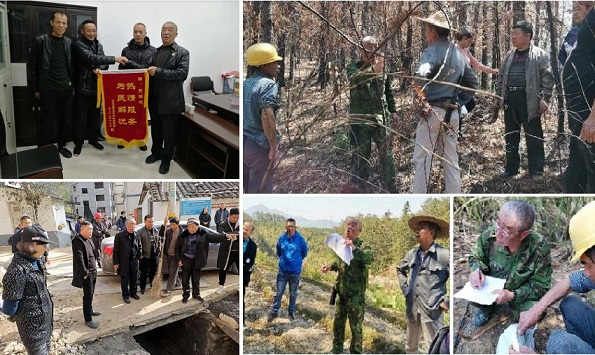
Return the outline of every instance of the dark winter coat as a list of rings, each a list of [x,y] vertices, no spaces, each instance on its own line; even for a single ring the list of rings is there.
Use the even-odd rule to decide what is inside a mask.
[[[97,39],[90,41],[83,37],[81,37],[72,44],[73,57],[76,70],[75,89],[77,94],[88,96],[93,96],[97,94],[97,75],[92,71],[95,69],[107,70],[110,64],[115,64],[115,56],[105,56],[103,47]]]
[[[128,275],[130,271],[130,263],[138,263],[142,253],[141,243],[136,233],[132,233],[132,241],[127,230],[117,233],[114,240],[113,259],[113,265],[119,265],[118,275]]]
[[[128,43],[127,47],[123,48],[121,55],[127,58],[128,62],[125,64],[120,64],[117,69],[142,69],[147,68],[150,66],[154,56],[156,52],[156,48],[150,45],[150,41],[148,37],[145,37],[145,41],[142,45],[138,45],[133,39]]]
[[[149,92],[150,98],[149,103],[149,107],[151,114],[162,115],[171,115],[182,114],[185,110],[185,102],[183,88],[183,84],[188,75],[189,69],[189,51],[175,43],[170,46],[172,53],[167,62],[157,69],[155,74],[150,80],[150,88]],[[156,66],[157,53],[163,46],[155,52],[151,65]]]
[[[50,43],[50,34],[43,34],[35,38],[32,48],[29,60],[30,72],[30,85],[35,92],[39,92],[43,89],[48,87],[48,81],[50,66],[50,62],[52,54],[52,47]],[[64,36],[64,41],[68,73],[72,81],[74,74],[74,69],[71,50],[72,40],[68,37]]]
[[[209,247],[209,243],[220,243],[227,239],[224,233],[213,233],[199,229],[197,232],[198,238],[196,245],[194,264],[194,269],[202,269],[207,263]],[[179,236],[176,245],[176,255],[178,260],[184,260],[183,257],[186,245],[187,237],[191,234],[186,228]]]
[[[79,234],[72,240],[73,260],[73,275],[72,286],[79,288],[82,288],[85,277],[88,277],[91,272],[96,270],[97,259],[99,256],[97,250],[92,243],[91,239],[87,240]]]

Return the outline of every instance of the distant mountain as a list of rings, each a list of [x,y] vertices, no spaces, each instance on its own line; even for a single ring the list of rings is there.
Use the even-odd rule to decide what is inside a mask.
[[[284,212],[277,210],[269,208],[261,204],[259,204],[245,209],[245,212],[251,215],[253,215],[257,212],[273,214],[279,215],[288,218],[290,217],[295,219],[297,223],[298,227],[321,228],[332,228],[337,226],[341,223],[335,221],[322,219],[318,220],[310,219],[303,217],[295,215],[291,215],[291,216]]]

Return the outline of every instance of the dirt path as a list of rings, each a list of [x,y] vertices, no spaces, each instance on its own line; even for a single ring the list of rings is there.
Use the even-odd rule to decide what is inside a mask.
[[[288,299],[284,295],[280,316],[271,323],[267,323],[267,317],[274,293],[271,281],[275,279],[274,271],[258,269],[252,275],[252,282],[246,290],[246,299],[244,337],[244,353],[329,353],[332,347],[332,329],[335,307],[329,305],[330,289],[329,285],[319,285],[305,280],[301,282],[298,294],[297,312],[295,321],[289,321],[287,314]],[[364,328],[364,352],[375,353],[398,353],[403,352],[404,336],[404,330],[394,323],[394,319],[387,319],[380,316],[389,312],[368,307],[365,315]],[[349,347],[349,336],[343,346],[347,351]]]

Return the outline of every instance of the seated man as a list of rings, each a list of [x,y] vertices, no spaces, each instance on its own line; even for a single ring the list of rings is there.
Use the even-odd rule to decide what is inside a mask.
[[[481,234],[469,260],[470,267],[472,271],[468,279],[472,286],[478,288],[482,286],[485,280],[485,275],[506,279],[504,289],[499,291],[496,304],[509,306],[514,320],[518,319],[520,312],[528,309],[546,293],[550,286],[552,272],[549,246],[546,240],[536,232],[531,231],[535,218],[534,208],[525,201],[508,201],[501,206],[496,223]],[[473,322],[474,327],[480,327],[488,321],[495,307],[493,305],[483,306],[472,303],[477,309]]]
[[[546,353],[563,353],[570,354],[577,353],[591,354],[595,353],[595,309],[576,295],[567,295],[572,291],[578,293],[587,293],[595,288],[595,225],[592,221],[595,217],[595,202],[591,202],[576,213],[571,219],[569,229],[570,238],[575,252],[571,262],[575,262],[580,259],[583,268],[571,273],[565,278],[559,281],[532,307],[527,311],[521,313],[519,322],[518,331],[522,334],[537,323],[547,307],[564,297],[560,304],[560,308],[565,322],[566,330],[556,330],[550,333],[546,348]],[[520,349],[523,353],[529,353],[531,349],[524,348]]]

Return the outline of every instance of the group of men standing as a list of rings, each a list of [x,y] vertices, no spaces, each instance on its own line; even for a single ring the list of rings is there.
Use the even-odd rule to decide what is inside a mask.
[[[409,220],[409,226],[416,236],[418,244],[407,253],[397,268],[398,281],[406,301],[407,325],[407,352],[426,352],[440,329],[444,327],[443,314],[448,311],[448,303],[446,285],[450,274],[449,251],[435,242],[436,238],[449,238],[449,224],[442,219],[426,215],[416,215]],[[330,304],[336,307],[333,326],[333,353],[344,353],[345,323],[349,320],[351,335],[350,353],[363,353],[363,328],[366,294],[370,266],[374,259],[372,250],[360,236],[363,229],[362,220],[349,216],[345,221],[343,237],[346,247],[350,248],[353,256],[349,263],[337,256],[332,264],[322,264],[320,271],[324,273],[332,271],[337,272],[337,278],[333,288]],[[286,220],[286,231],[279,236],[276,246],[276,254],[279,260],[276,281],[276,293],[267,319],[269,323],[279,316],[281,301],[287,285],[289,284],[288,318],[292,321],[296,318],[296,305],[301,274],[308,254],[308,243],[297,229],[296,222],[292,217]],[[256,255],[257,247],[252,238],[255,228],[253,222],[247,220],[244,224],[244,292],[250,281]],[[422,336],[428,347],[418,348]]]
[[[525,131],[528,154],[528,176],[538,178],[544,174],[545,159],[542,117],[548,110],[554,84],[549,55],[533,43],[533,25],[525,20],[516,21],[511,28],[512,49],[505,55],[500,69],[490,68],[478,62],[467,49],[473,40],[473,33],[467,30],[456,31],[442,10],[425,18],[415,17],[424,24],[425,47],[416,69],[414,108],[417,123],[413,156],[414,176],[411,192],[427,194],[432,178],[433,162],[441,161],[444,171],[445,193],[461,193],[461,170],[458,160],[458,146],[460,123],[464,115],[475,106],[474,91],[478,86],[478,80],[474,70],[496,75],[496,110],[504,108],[505,165],[502,178],[510,178],[519,174],[520,164],[519,148],[521,129]],[[387,74],[384,59],[375,36],[364,36],[360,44],[361,58],[354,60],[347,68],[350,96],[349,109],[349,134],[353,153],[351,162],[350,183],[363,188],[371,183],[372,162],[376,161],[382,189],[389,192],[397,191],[392,146],[392,122],[397,118],[391,86],[392,79]],[[595,12],[591,1],[575,1],[571,43],[564,42],[561,66],[562,88],[556,89],[564,95],[565,107],[559,107],[560,112],[566,115],[570,132],[570,155],[566,178],[568,192],[595,192],[595,163],[593,145],[595,141],[595,70],[593,66],[595,42],[592,33],[595,22]],[[275,47],[267,43],[257,43],[245,50],[249,74],[244,82],[244,189],[248,192],[271,192],[274,161],[278,158],[279,135],[275,123],[276,113],[280,106],[279,90],[275,81],[282,58],[278,55]],[[379,155],[378,159],[371,159],[372,143],[376,145]],[[459,40],[456,44],[449,38],[455,34]]]
[[[121,56],[106,56],[103,47],[97,38],[97,24],[92,20],[84,20],[80,26],[78,39],[72,40],[65,35],[68,25],[68,17],[65,12],[55,11],[50,20],[51,32],[40,36],[35,39],[30,59],[31,72],[31,85],[42,109],[38,133],[38,145],[42,146],[57,142],[60,153],[65,159],[80,155],[85,139],[97,150],[105,149],[99,141],[106,140],[101,133],[101,122],[100,111],[97,107],[97,76],[100,70],[107,70],[110,64],[119,64],[119,69],[146,69],[150,76],[149,104],[152,143],[151,154],[144,161],[148,164],[160,161],[159,173],[164,174],[168,172],[178,138],[178,117],[185,109],[184,95],[182,85],[188,75],[189,65],[189,52],[174,41],[178,33],[177,25],[170,21],[164,23],[161,30],[162,46],[156,48],[150,45],[145,25],[139,22],[133,26],[133,38],[123,50]],[[75,145],[73,153],[65,146],[71,135]],[[140,150],[147,150],[146,145],[141,145]]]

